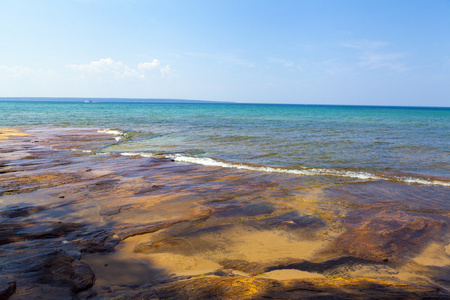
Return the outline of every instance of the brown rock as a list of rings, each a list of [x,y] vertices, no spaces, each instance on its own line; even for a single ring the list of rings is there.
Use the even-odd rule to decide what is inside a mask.
[[[205,277],[181,281],[176,281],[155,286],[147,286],[136,289],[129,288],[118,292],[98,294],[99,299],[210,299],[330,299],[448,299],[449,294],[435,287],[416,286],[400,283],[396,283],[378,280],[362,279],[302,279],[278,281],[272,279],[248,277]]]
[[[376,262],[381,260],[398,261],[403,261],[409,257],[418,254],[427,245],[430,240],[438,238],[445,233],[448,225],[443,221],[418,215],[418,216],[401,212],[383,212],[373,216],[367,215],[361,218],[360,224],[349,226],[347,231],[338,237],[328,248],[327,252],[338,252],[338,255],[348,255]]]
[[[0,300],[4,300],[9,299],[9,297],[15,293],[16,289],[16,282],[14,281],[11,282],[8,278],[0,277]]]
[[[22,241],[36,239],[44,239],[60,237],[67,235],[69,233],[79,229],[84,226],[74,223],[50,222],[18,222],[16,223],[1,223],[0,230],[0,245]]]

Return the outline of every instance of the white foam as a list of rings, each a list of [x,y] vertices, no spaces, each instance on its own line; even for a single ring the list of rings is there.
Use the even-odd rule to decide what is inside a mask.
[[[139,156],[140,154],[141,153],[127,152],[122,152],[124,153],[120,153],[120,155],[125,156]]]
[[[88,150],[78,149],[73,148],[69,150],[72,150],[70,151],[81,152],[86,153],[90,153],[94,152],[92,150]]]
[[[348,171],[316,168],[308,169],[290,169],[271,167],[264,166],[264,167],[253,166],[242,164],[236,164],[220,161],[210,158],[200,158],[178,155],[168,155],[167,157],[172,159],[177,162],[181,162],[226,168],[230,168],[253,171],[272,173],[284,173],[305,176],[315,176],[320,175],[342,177],[353,178],[363,180],[389,180],[398,181],[411,184],[431,185],[450,186],[450,183],[437,180],[428,180],[419,178],[407,177],[396,177],[394,176],[390,177],[386,176],[386,177],[381,176],[367,172]]]
[[[169,155],[168,157],[172,158],[174,161],[198,164],[209,166],[214,166],[226,168],[232,168],[245,170],[265,172],[272,173],[284,173],[300,175],[307,176],[320,175],[324,175],[339,176],[356,178],[361,179],[381,179],[381,177],[369,173],[363,172],[340,171],[325,169],[288,169],[272,167],[266,167],[268,166],[260,167],[252,166],[241,164],[233,164],[215,160],[211,158],[200,158],[190,157],[178,155]]]
[[[157,156],[151,153],[141,152],[122,152],[124,153],[120,153],[120,155],[125,156],[139,156],[143,157],[148,158],[156,157]]]
[[[126,134],[122,131],[115,129],[101,129],[96,132],[109,134],[114,135],[116,135],[117,136],[113,138],[118,142],[124,139]]]
[[[428,179],[430,180],[425,179],[409,177],[392,177],[393,180],[397,180],[403,182],[412,184],[431,185],[439,185],[443,186],[450,187],[450,183],[438,180],[434,180]]]
[[[197,157],[185,156],[178,154],[163,155],[144,152],[124,152],[119,155],[126,156],[139,156],[149,158],[159,157],[170,158],[177,162],[186,163],[197,164],[206,166],[237,169],[251,171],[271,173],[282,173],[303,176],[330,176],[352,178],[362,180],[380,180],[397,181],[410,184],[450,186],[450,183],[438,180],[429,180],[420,178],[391,176],[381,176],[367,172],[363,172],[343,170],[326,169],[318,168],[291,169],[265,166],[254,166],[243,164],[226,162],[206,157]]]
[[[97,131],[97,132],[101,133],[105,133],[115,135],[123,135],[124,133],[125,132],[115,129],[101,129]]]

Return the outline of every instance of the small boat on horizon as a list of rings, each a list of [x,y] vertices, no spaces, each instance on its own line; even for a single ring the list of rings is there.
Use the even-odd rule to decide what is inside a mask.
[[[93,103],[93,101],[91,100],[86,100],[83,102],[88,103]]]

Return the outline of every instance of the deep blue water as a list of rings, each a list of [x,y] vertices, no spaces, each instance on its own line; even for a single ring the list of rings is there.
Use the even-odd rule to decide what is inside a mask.
[[[0,101],[0,126],[41,127],[88,127],[100,129],[117,129],[124,133],[120,142],[101,150],[105,152],[115,152],[127,154],[154,155],[168,156],[180,161],[229,167],[264,168],[268,171],[283,171],[304,174],[314,173],[328,175],[378,179],[413,178],[412,182],[427,181],[448,184],[450,179],[449,154],[450,108],[373,107],[353,106],[290,105],[190,103],[137,103],[103,102],[85,103],[81,100],[76,102],[12,101]]]

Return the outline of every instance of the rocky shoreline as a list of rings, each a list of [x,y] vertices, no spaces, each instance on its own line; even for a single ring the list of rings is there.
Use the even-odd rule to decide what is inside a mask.
[[[415,203],[413,194],[433,192],[444,200],[449,194],[448,187],[428,187],[382,182],[363,183],[349,179],[321,177],[297,177],[175,163],[169,159],[133,157],[96,153],[102,147],[116,142],[112,136],[92,129],[60,128],[28,128],[22,132],[16,129],[0,130],[0,279],[0,299],[207,299],[314,298],[327,297],[335,299],[450,299],[450,236],[448,231],[449,211],[447,202],[436,200],[432,203]]]

